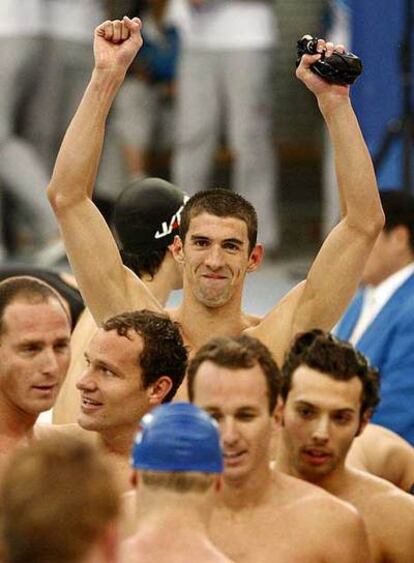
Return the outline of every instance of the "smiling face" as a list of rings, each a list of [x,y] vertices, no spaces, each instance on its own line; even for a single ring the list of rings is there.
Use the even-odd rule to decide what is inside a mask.
[[[36,416],[53,406],[68,369],[70,358],[70,324],[61,304],[54,298],[38,303],[30,303],[18,299],[6,306],[3,316],[3,332],[0,338],[0,394],[6,403],[21,412]]]
[[[245,275],[259,266],[262,258],[262,248],[258,244],[249,254],[249,243],[246,223],[240,219],[232,217],[220,217],[206,213],[202,213],[191,219],[190,225],[183,246],[180,240],[176,239],[174,246],[174,254],[176,259],[184,265],[184,287],[188,286],[198,301],[209,307],[221,307],[236,295],[241,297]]]
[[[194,403],[211,414],[219,424],[221,441],[224,457],[224,476],[227,483],[246,479],[257,472],[262,470],[266,471],[269,463],[269,449],[273,420],[269,412],[269,400],[265,377],[259,365],[246,369],[232,369],[219,366],[210,361],[205,361],[199,366],[194,382]]]
[[[347,381],[340,381],[302,364],[293,372],[292,386],[283,407],[282,426],[282,438],[289,465],[294,474],[307,480],[316,482],[342,465],[353,440],[360,429],[360,416],[362,385],[357,376]]]
[[[131,330],[128,338],[120,335],[114,330],[107,331],[100,329],[92,340],[86,354],[87,368],[76,383],[81,395],[81,410],[77,421],[85,430],[101,431],[125,428],[130,429],[135,428],[142,417],[150,408],[149,389],[143,389],[139,356],[143,349],[143,342],[141,337]]]

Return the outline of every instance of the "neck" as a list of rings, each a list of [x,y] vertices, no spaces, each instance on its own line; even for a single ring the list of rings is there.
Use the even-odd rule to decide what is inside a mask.
[[[138,429],[138,424],[124,428],[119,428],[119,427],[107,429],[103,431],[99,432],[100,440],[103,445],[105,450],[109,453],[127,458],[129,459],[130,454],[135,435]]]
[[[327,474],[322,475],[312,474],[308,474],[300,470],[296,467],[282,438],[279,440],[277,453],[275,461],[276,469],[281,472],[303,480],[318,486],[335,495],[339,495],[345,484],[346,471],[345,464],[345,460],[338,464],[332,471]]]
[[[250,508],[252,506],[259,505],[269,497],[268,491],[272,484],[274,476],[269,464],[269,460],[267,459],[261,468],[256,470],[250,474],[237,479],[228,478],[224,473],[224,483],[222,495],[223,503],[229,508],[234,510]]]
[[[249,326],[248,321],[241,308],[241,303],[239,299],[235,298],[219,307],[208,307],[195,298],[192,293],[184,291],[184,298],[176,313],[176,319],[181,325],[184,338],[188,342],[196,349],[212,338],[212,334],[219,334],[222,336],[234,336],[238,335]]]
[[[158,300],[161,305],[165,305],[172,291],[180,287],[179,279],[181,279],[181,272],[178,272],[178,267],[169,250],[167,252],[164,259],[155,275],[152,277],[145,275],[141,276],[142,281],[151,292],[154,297]]]
[[[10,403],[5,397],[0,395],[0,434],[4,437],[12,438],[17,440],[23,438],[32,438],[33,434],[33,429],[39,414],[30,414],[20,409],[15,405]]]
[[[165,541],[169,540],[176,541],[181,537],[207,535],[208,524],[210,517],[212,504],[206,498],[206,494],[187,493],[183,496],[167,490],[158,491],[147,491],[143,489],[138,491],[137,498],[137,518],[139,534],[150,534],[154,532]]]

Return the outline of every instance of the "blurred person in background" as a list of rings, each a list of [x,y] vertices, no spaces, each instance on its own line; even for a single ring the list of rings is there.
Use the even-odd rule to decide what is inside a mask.
[[[274,55],[278,39],[277,20],[273,3],[269,0],[171,0],[170,17],[180,27],[181,45],[177,82],[177,131],[172,163],[172,178],[175,183],[186,188],[191,195],[202,189],[211,188],[214,159],[222,133],[233,157],[231,187],[251,202],[257,211],[262,227],[258,238],[265,244],[269,256],[274,255],[279,244],[277,183],[278,167],[273,128],[273,82]]]
[[[34,145],[22,137],[20,133],[21,121],[26,117],[25,111],[31,97],[35,94],[39,70],[43,65],[44,54],[41,36],[44,26],[43,0],[1,0],[0,5],[0,189],[1,204],[0,233],[3,229],[3,220],[11,231],[12,247],[18,257],[39,263],[48,263],[63,255],[63,246],[59,238],[59,233],[56,221],[50,211],[43,189],[47,185],[49,173]],[[16,216],[11,217],[10,206],[4,207],[5,200],[4,195],[5,189],[16,206]],[[0,234],[0,260],[8,254]],[[41,125],[46,126],[48,121],[44,116]],[[42,249],[43,253],[35,254]]]
[[[73,436],[58,436],[40,440],[17,452],[9,462],[0,491],[0,517],[2,550],[5,563],[104,563],[117,563],[118,559],[118,522],[120,511],[120,498],[115,479],[103,454],[91,445]]]
[[[113,116],[113,127],[121,145],[121,149],[129,177],[139,177],[146,176],[154,164],[151,157],[168,157],[173,142],[174,124],[175,79],[179,50],[179,39],[177,27],[168,21],[167,12],[169,0],[133,0],[131,1],[109,2],[107,13],[110,20],[121,19],[125,14],[130,17],[139,16],[143,23],[142,34],[144,42],[140,52],[140,56],[133,61],[114,105]]]
[[[339,338],[349,341],[368,357],[372,365],[379,369],[381,378],[381,402],[371,421],[393,430],[414,445],[414,414],[413,410],[414,398],[414,197],[401,191],[383,191],[380,195],[386,219],[385,225],[365,266],[362,278],[362,287],[346,311],[335,332]]]

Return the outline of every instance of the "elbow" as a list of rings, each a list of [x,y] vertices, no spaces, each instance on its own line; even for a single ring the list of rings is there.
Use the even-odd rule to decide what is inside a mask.
[[[50,204],[55,213],[56,214],[72,206],[76,203],[74,199],[72,194],[69,198],[66,194],[63,194],[57,185],[53,180],[50,183],[47,188],[47,197]]]
[[[359,232],[365,237],[375,242],[385,225],[385,216],[381,206],[373,212],[369,213],[365,213],[361,220],[357,222],[351,222],[353,228]]]

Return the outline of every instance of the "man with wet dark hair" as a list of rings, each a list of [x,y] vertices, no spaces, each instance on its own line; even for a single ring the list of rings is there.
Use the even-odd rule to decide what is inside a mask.
[[[172,245],[174,238],[178,233],[182,210],[187,197],[184,192],[170,183],[159,178],[147,178],[132,182],[120,195],[114,206],[113,223],[123,263],[128,270],[138,275],[160,304],[164,305],[172,291],[182,287],[182,272],[172,253]],[[53,410],[53,422],[58,424],[75,422],[79,411],[79,397],[75,387],[77,379],[85,367],[84,352],[97,329],[96,324],[88,310],[85,310],[80,319],[72,336],[72,359],[64,385]]]
[[[315,96],[330,133],[335,152],[339,187],[343,204],[343,218],[327,238],[313,264],[305,282],[296,286],[263,320],[242,311],[242,296],[246,274],[259,269],[264,253],[263,246],[255,241],[255,227],[248,224],[245,217],[231,211],[238,205],[246,209],[250,205],[235,193],[225,193],[228,203],[224,212],[209,211],[209,199],[225,198],[223,192],[214,190],[203,195],[204,201],[192,214],[182,232],[184,238],[176,237],[173,244],[173,254],[183,273],[183,302],[177,309],[169,312],[171,318],[180,323],[186,344],[195,352],[214,335],[237,335],[245,332],[258,338],[269,347],[276,360],[280,365],[293,336],[298,332],[315,327],[330,329],[336,323],[355,291],[365,262],[383,225],[383,217],[372,163],[350,102],[349,87],[329,84],[312,72],[310,66],[325,53],[328,58],[335,50],[342,52],[345,47],[318,40],[318,54],[303,56],[296,75]],[[48,197],[60,223],[67,251],[82,293],[97,323],[102,324],[108,317],[126,310],[147,309],[160,310],[160,306],[142,282],[124,266],[115,244],[90,198],[95,180],[104,138],[106,118],[129,67],[142,44],[140,20],[126,18],[122,20],[106,21],[95,30],[94,45],[95,67],[88,87],[63,141],[48,190]]]
[[[346,462],[348,453],[354,440],[364,430],[379,400],[378,372],[370,367],[366,359],[349,344],[321,331],[315,330],[298,336],[289,353],[282,370],[282,404],[280,408],[281,427],[276,458],[276,466],[278,470],[316,485],[354,506],[361,514],[366,524],[371,552],[375,563],[408,563],[414,559],[414,498],[388,482],[351,466]],[[376,446],[381,449],[381,439]]]

